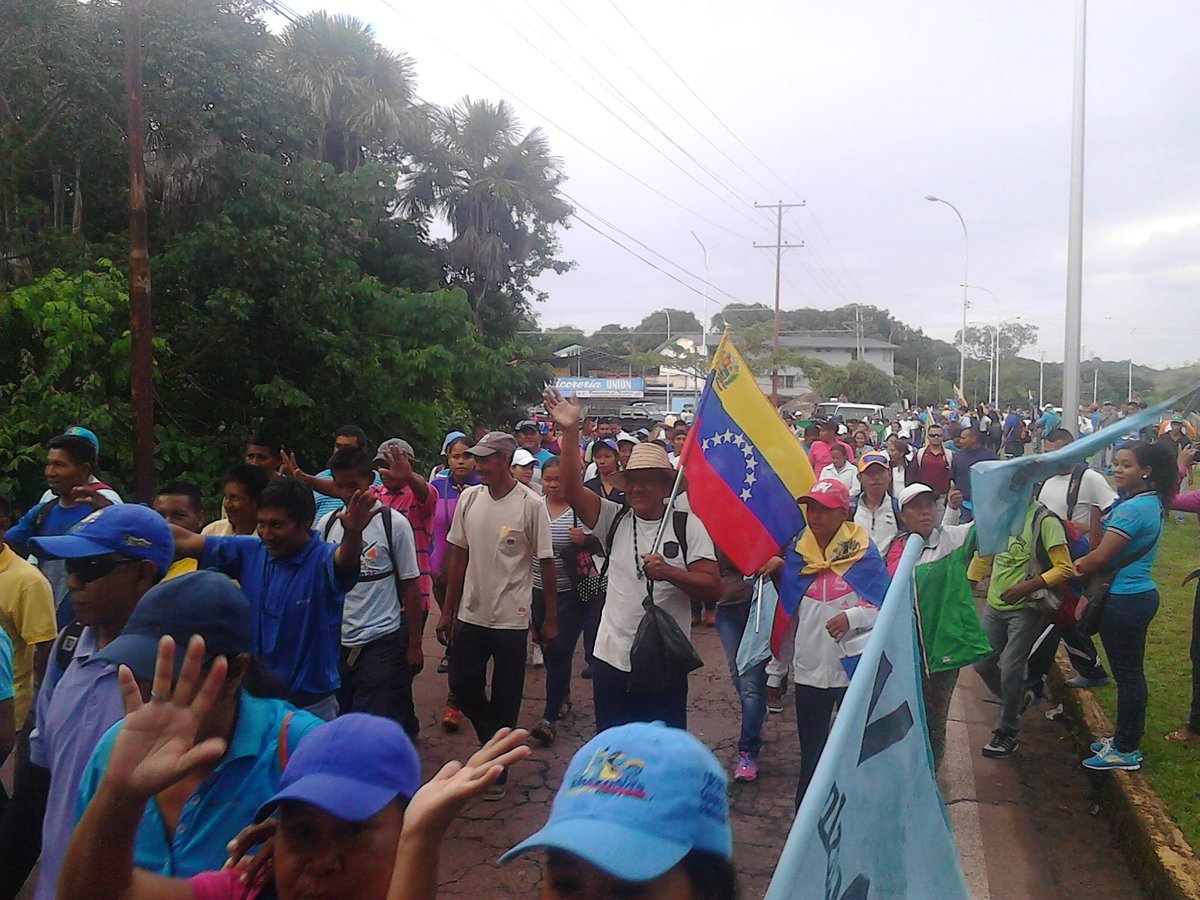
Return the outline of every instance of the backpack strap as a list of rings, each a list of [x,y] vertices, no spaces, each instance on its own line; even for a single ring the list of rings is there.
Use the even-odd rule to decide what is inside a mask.
[[[281,773],[285,769],[290,757],[288,746],[288,730],[295,713],[294,709],[286,714],[281,724],[277,743],[278,745],[278,756],[279,768]]]
[[[398,566],[393,549],[393,536],[392,509],[384,505],[380,513],[385,534],[387,556],[392,565],[392,571],[398,604],[403,613],[403,604],[404,592],[399,573]]]
[[[681,559],[686,569],[686,558],[688,549],[687,532],[687,527],[689,512],[677,509],[673,511],[673,528],[676,538],[681,550]]]
[[[624,506],[616,515],[607,533],[604,546],[605,556],[605,561],[600,573],[601,578],[606,577],[612,556],[612,548],[618,526],[621,522],[631,511],[630,507]]]
[[[901,508],[898,500],[889,490],[889,496],[894,518],[898,525],[901,521]]]
[[[323,530],[323,541],[328,542],[332,529],[337,520],[337,516],[335,512],[329,516]]]
[[[54,508],[59,505],[59,499],[55,498],[39,505],[35,513],[31,530],[34,536],[39,535],[46,524]]]
[[[61,675],[66,670],[74,657],[76,647],[85,626],[77,618],[64,627],[59,633],[54,645],[55,659]]]
[[[1066,516],[1068,520],[1072,519],[1080,492],[1082,480],[1088,468],[1087,463],[1078,463],[1071,472],[1066,499],[1067,509]]]

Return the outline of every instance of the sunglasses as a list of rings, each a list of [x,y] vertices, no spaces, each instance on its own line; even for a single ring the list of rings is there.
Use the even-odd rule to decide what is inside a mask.
[[[75,577],[83,584],[87,584],[110,575],[118,565],[140,562],[137,560],[122,558],[91,557],[64,560],[67,574]]]

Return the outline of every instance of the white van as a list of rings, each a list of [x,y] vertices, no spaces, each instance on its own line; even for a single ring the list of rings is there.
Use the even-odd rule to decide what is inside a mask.
[[[815,407],[814,419],[821,420],[827,420],[833,416],[840,416],[843,422],[853,419],[865,421],[869,419],[877,422],[885,420],[886,416],[885,407],[874,404],[843,402],[835,400],[820,403]]]

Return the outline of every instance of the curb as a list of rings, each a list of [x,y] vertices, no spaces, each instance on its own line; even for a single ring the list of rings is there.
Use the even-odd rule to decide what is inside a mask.
[[[1097,773],[1092,777],[1119,837],[1119,841],[1147,895],[1166,900],[1200,900],[1200,866],[1194,850],[1174,821],[1146,775],[1141,772],[1114,771],[1107,773]],[[1065,654],[1061,649],[1048,678],[1064,708],[1071,731],[1081,752],[1093,741],[1113,733],[1113,724],[1091,691],[1066,688],[1064,682],[1072,674]]]

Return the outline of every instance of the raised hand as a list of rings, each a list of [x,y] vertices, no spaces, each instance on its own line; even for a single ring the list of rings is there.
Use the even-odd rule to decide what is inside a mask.
[[[375,497],[370,491],[360,491],[355,492],[346,505],[345,509],[338,514],[338,518],[341,522],[345,533],[360,535],[374,514]]]
[[[412,468],[411,461],[406,453],[396,445],[390,445],[385,451],[386,467],[380,467],[380,476],[406,482],[412,477]]]
[[[87,506],[94,510],[98,510],[111,505],[111,501],[99,493],[97,489],[88,485],[81,485],[73,488],[70,492],[70,500]]]
[[[544,402],[548,413],[556,424],[563,429],[578,429],[583,417],[583,409],[577,398],[565,398],[555,387],[548,387],[544,394]]]
[[[296,478],[304,474],[303,470],[298,465],[295,453],[283,449],[281,452],[281,458],[282,462],[281,469],[283,476],[291,478]]]
[[[469,800],[481,794],[496,781],[503,769],[529,756],[531,751],[526,744],[529,733],[525,729],[502,729],[464,764],[454,761],[448,763],[412,797],[405,811],[401,841],[418,835],[425,840],[439,840]]]
[[[197,634],[190,641],[181,673],[172,691],[175,645],[171,636],[160,639],[150,702],[144,702],[132,672],[125,666],[120,667],[118,679],[127,713],[110,755],[105,781],[137,798],[146,800],[201,768],[215,764],[225,752],[226,741],[213,737],[196,745],[196,736],[205,717],[216,701],[225,682],[227,663],[224,657],[216,657],[206,675],[199,677],[204,654],[204,640]]]

